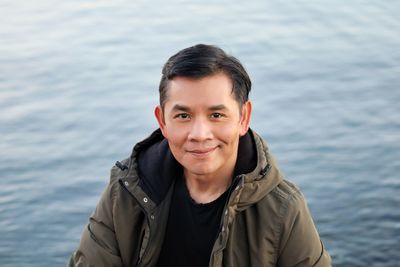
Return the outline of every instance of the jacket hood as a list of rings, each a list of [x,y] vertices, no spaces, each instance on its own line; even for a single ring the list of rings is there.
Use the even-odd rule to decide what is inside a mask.
[[[267,146],[261,137],[256,134],[253,130],[249,129],[248,133],[239,139],[239,143],[237,163],[235,167],[234,176],[230,191],[234,188],[240,189],[238,193],[231,201],[237,210],[242,210],[260,200],[265,196],[283,180],[282,176],[274,161],[269,153]],[[154,202],[157,206],[163,200],[171,186],[177,177],[183,175],[183,168],[176,160],[169,149],[168,142],[163,136],[159,128],[149,137],[135,146],[130,159],[138,164],[132,164],[135,168],[140,178],[139,185],[142,189]]]
[[[232,205],[236,206],[236,210],[241,211],[261,200],[283,181],[283,175],[274,159],[270,153],[267,144],[260,136],[250,129],[248,134],[250,135],[255,144],[255,148],[253,151],[257,156],[257,166],[250,172],[239,175],[239,180],[237,187],[239,192],[233,201]]]

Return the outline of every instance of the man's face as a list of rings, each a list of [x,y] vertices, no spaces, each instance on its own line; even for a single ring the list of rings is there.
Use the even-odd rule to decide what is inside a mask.
[[[239,137],[245,134],[248,129],[252,103],[248,102],[240,107],[232,92],[232,84],[229,78],[222,73],[197,79],[182,77],[177,77],[170,81],[164,111],[159,105],[155,110],[155,114],[163,134],[168,141],[172,153],[178,162],[183,166],[185,174],[211,178],[217,178],[226,175],[232,175],[237,156]]]

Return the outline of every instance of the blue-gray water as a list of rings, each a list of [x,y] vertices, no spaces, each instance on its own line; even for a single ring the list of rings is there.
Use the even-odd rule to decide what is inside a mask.
[[[255,105],[251,126],[266,139],[287,176],[301,187],[307,198],[322,238],[333,259],[335,266],[400,266],[400,18],[400,2],[387,0],[265,1],[121,1],[40,1],[2,0],[0,4],[0,266],[63,266],[79,241],[81,231],[108,181],[109,169],[114,162],[129,155],[132,145],[154,129],[153,108],[157,103],[157,88],[162,65],[168,57],[180,49],[199,42],[216,44],[237,56],[248,69],[254,84],[251,96]]]

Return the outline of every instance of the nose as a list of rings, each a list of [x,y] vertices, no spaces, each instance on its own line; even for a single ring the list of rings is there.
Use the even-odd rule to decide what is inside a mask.
[[[190,129],[189,133],[188,138],[191,141],[203,141],[211,138],[212,137],[212,133],[211,128],[208,122],[200,118],[196,118],[193,122]]]

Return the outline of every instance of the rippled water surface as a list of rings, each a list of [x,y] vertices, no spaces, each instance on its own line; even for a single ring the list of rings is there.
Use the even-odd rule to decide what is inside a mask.
[[[216,44],[238,57],[248,69],[254,84],[251,96],[254,103],[252,127],[266,139],[287,176],[301,187],[306,196],[322,238],[334,261],[334,266],[400,266],[400,104],[400,1],[388,1],[256,1],[154,1],[6,1],[0,1],[0,266],[63,266],[78,243],[83,228],[108,180],[109,169],[115,161],[127,157],[134,143],[148,135],[157,126],[152,114],[158,98],[157,88],[162,65],[168,57],[180,49],[200,42]]]

